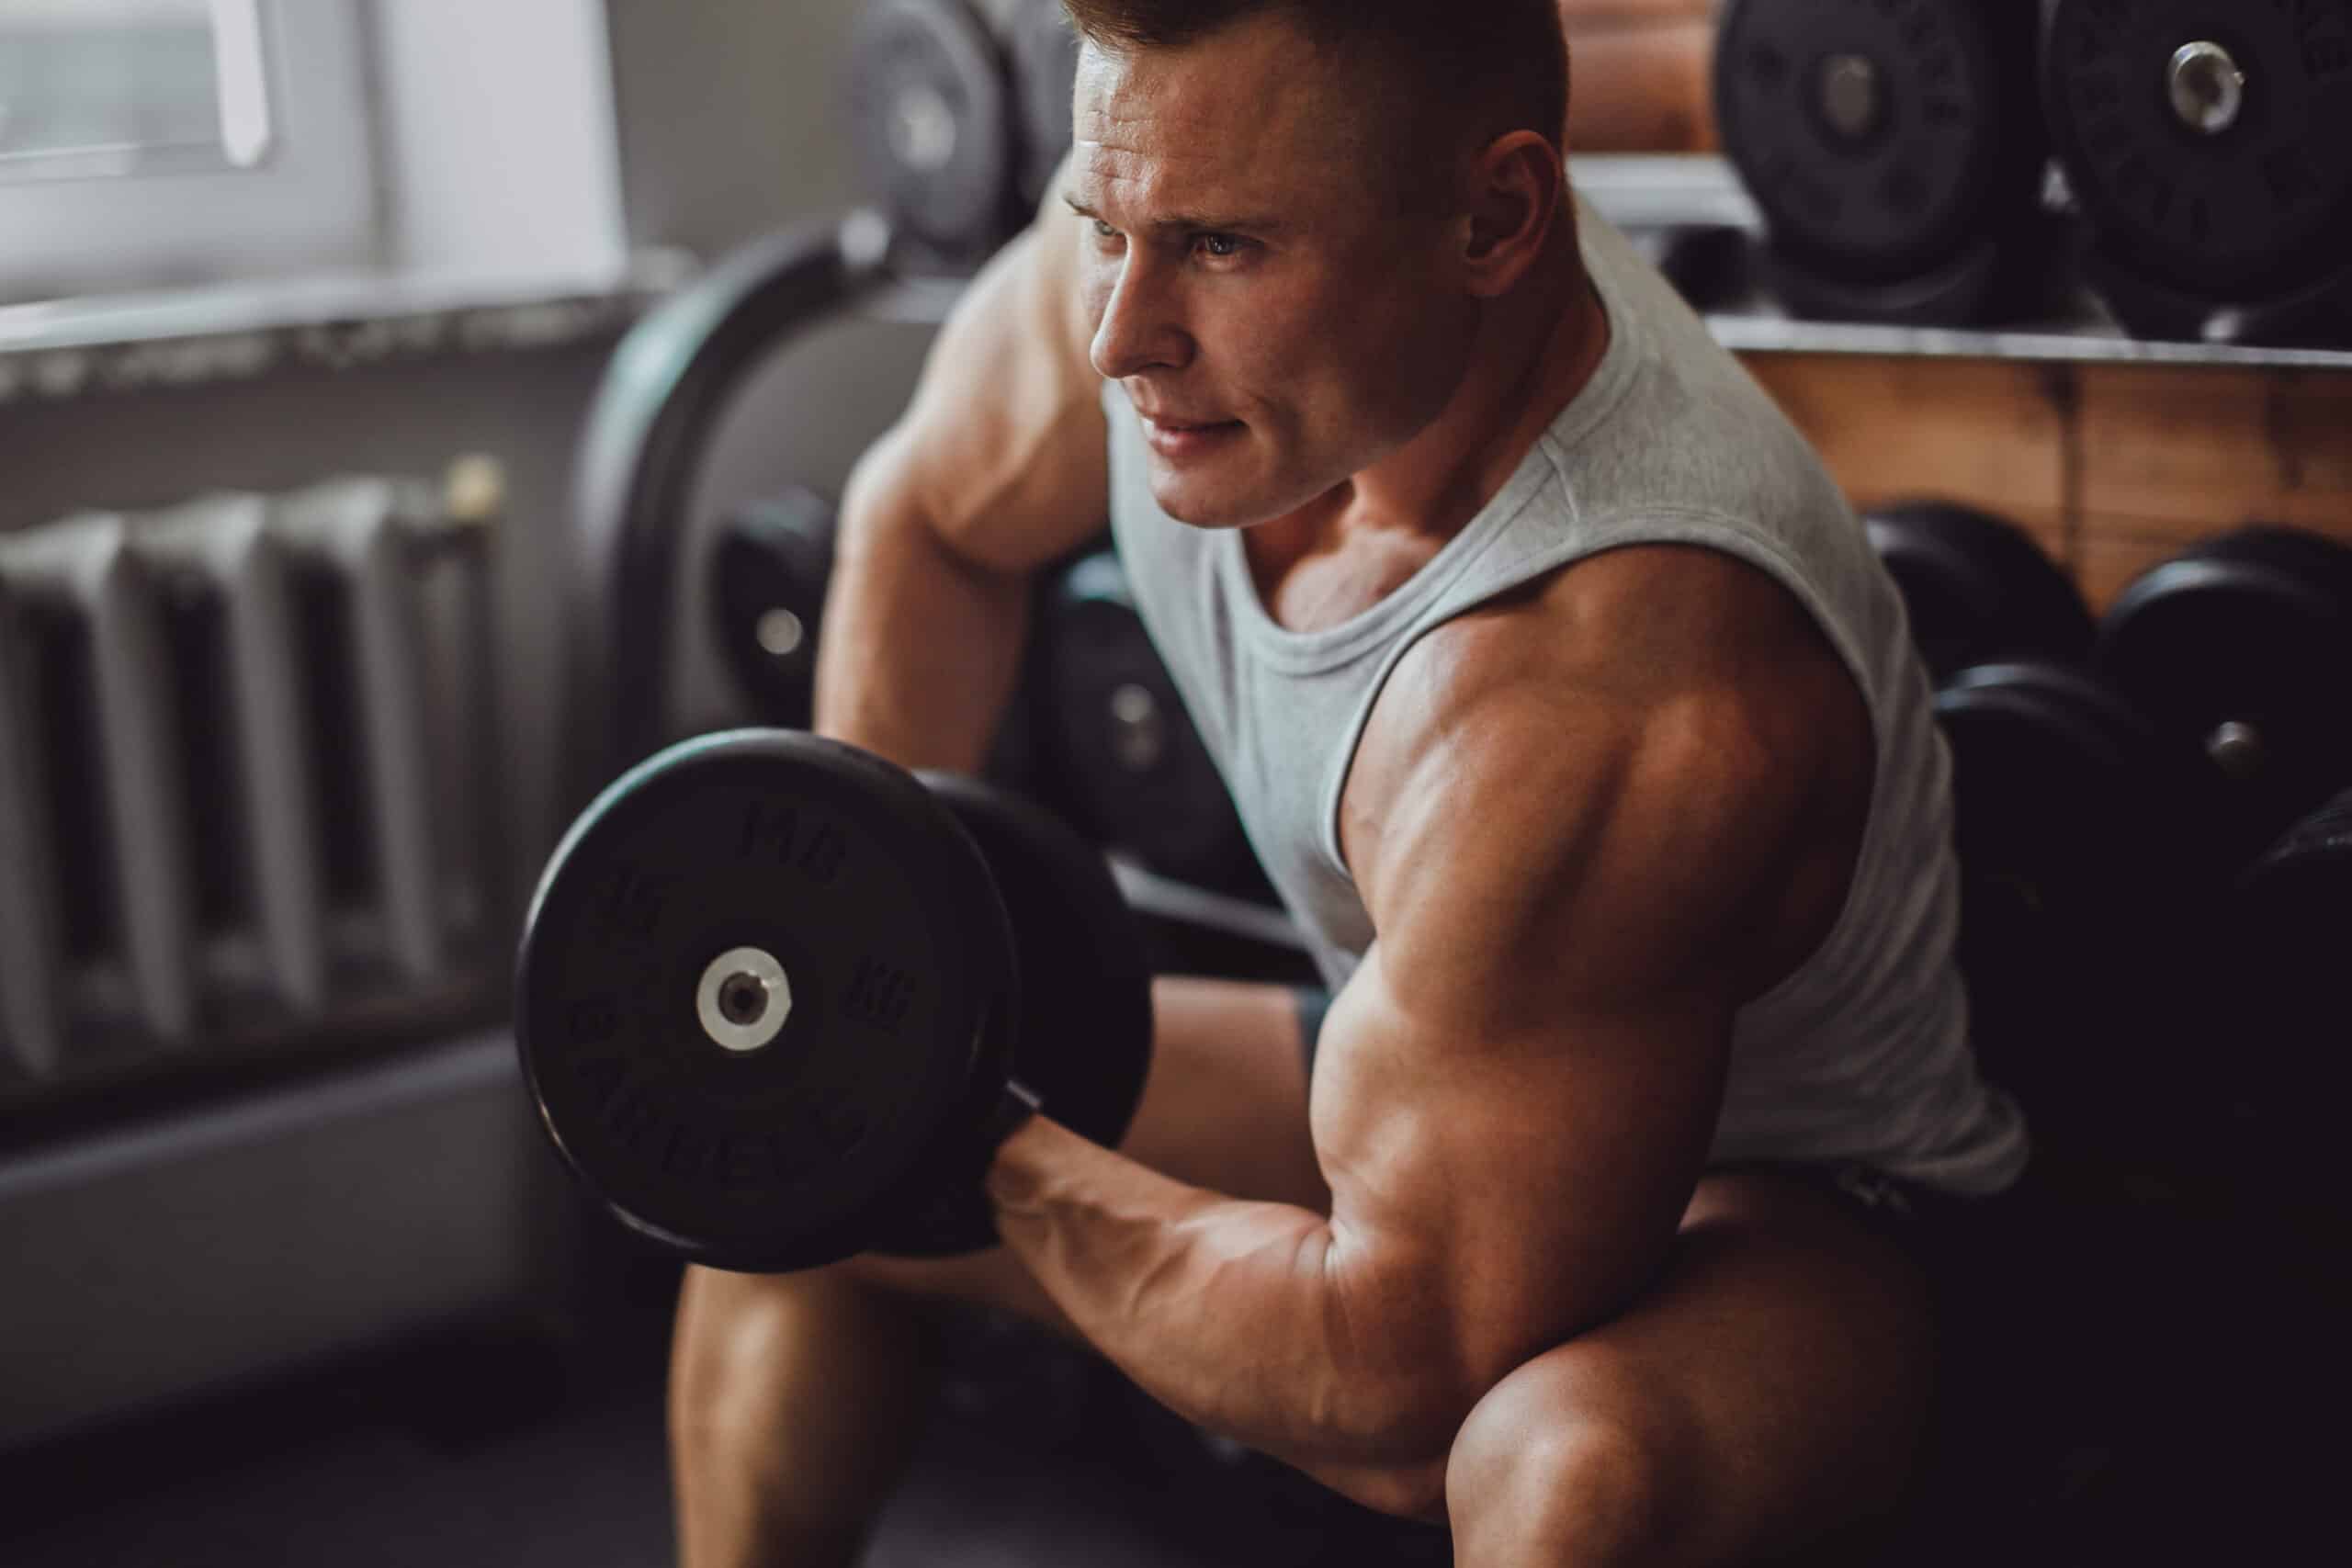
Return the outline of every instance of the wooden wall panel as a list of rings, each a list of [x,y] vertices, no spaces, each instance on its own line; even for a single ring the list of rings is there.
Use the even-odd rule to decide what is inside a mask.
[[[1711,152],[1718,148],[1711,87],[1715,26],[1713,0],[1561,0],[1571,60],[1569,143],[1571,152],[1589,153]]]
[[[1759,354],[1745,363],[1821,453],[1857,508],[1922,497],[1959,501],[1983,508],[2028,528],[2058,559],[2073,564],[2074,542],[2068,526],[2065,386],[2047,367],[2015,362]]]
[[[2352,373],[1755,354],[1747,365],[1815,443],[1858,508],[1917,494],[1965,501],[2020,524],[2074,573],[2095,607],[2103,608],[2134,576],[2195,543],[2254,520],[2293,525],[2352,541]]]
[[[2251,520],[2296,525],[2352,538],[2352,374],[2094,365],[2078,369],[2082,474],[2081,505],[2087,525],[2098,531],[2140,532],[2188,543]]]

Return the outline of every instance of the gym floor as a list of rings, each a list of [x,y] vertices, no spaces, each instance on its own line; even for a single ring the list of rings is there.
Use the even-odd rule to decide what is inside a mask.
[[[662,1427],[662,1337],[654,1313],[582,1341],[509,1327],[453,1332],[0,1460],[0,1560],[13,1568],[262,1568],[333,1563],[341,1568],[500,1564],[503,1568],[660,1568],[675,1561]],[[1072,1361],[1039,1368],[1036,1348],[1014,1345],[997,1388],[956,1382],[868,1555],[868,1568],[1227,1568],[1366,1561],[1346,1517],[1238,1485],[1227,1486],[1211,1540],[1197,1484],[1156,1484],[1150,1461],[1072,1443],[1080,1399],[1101,1400],[1103,1384],[1071,1385]],[[1008,1379],[1029,1383],[1041,1399],[1008,1416]],[[1428,1541],[1414,1551],[1377,1553],[1387,1561],[1426,1561]]]
[[[0,1460],[0,1562],[11,1568],[664,1568],[675,1561],[662,1417],[669,1280],[635,1280],[619,1307],[592,1325],[486,1325],[450,1330]],[[907,1483],[882,1521],[866,1568],[1439,1568],[1450,1556],[1442,1533],[1378,1520],[1271,1466],[1227,1465],[1105,1368],[1035,1333],[973,1322],[951,1347],[945,1394]],[[2323,1524],[2343,1450],[2337,1332],[2312,1293],[2273,1292],[2274,1334],[2201,1346],[2169,1343],[2133,1355],[2151,1405],[2204,1411],[2071,1452],[2042,1506],[1994,1529],[1998,1560],[2013,1568],[2299,1559]],[[1942,1519],[1869,1568],[1950,1568],[1987,1560],[1979,1520]],[[2244,1397],[2215,1399],[2199,1382],[2225,1385]]]

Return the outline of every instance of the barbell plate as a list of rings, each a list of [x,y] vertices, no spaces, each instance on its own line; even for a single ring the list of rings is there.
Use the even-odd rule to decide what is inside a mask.
[[[2241,0],[2055,0],[2043,50],[2043,95],[2053,142],[2075,199],[2120,263],[2208,297],[2274,293],[2344,264],[2352,226],[2352,0],[2297,0],[2291,4],[2248,4]]]
[[[979,847],[1012,922],[1022,1006],[1009,1071],[1056,1123],[1106,1147],[1116,1147],[1127,1130],[1143,1094],[1152,1045],[1151,976],[1141,931],[1102,854],[1042,807],[1000,789],[955,774],[925,773],[922,779]],[[940,1148],[949,1157],[933,1171],[933,1201],[887,1235],[883,1248],[916,1257],[972,1251],[992,1241],[993,1228],[978,1173],[953,1162],[971,1143],[948,1140]],[[997,1098],[997,1084],[981,1079],[965,1118],[975,1129],[986,1122]]]
[[[1007,230],[1013,167],[1012,113],[1003,59],[997,43],[966,0],[866,0],[853,30],[848,102],[853,144],[865,179],[896,223],[944,253],[967,254],[988,249]]]
[[[984,861],[955,820],[911,775],[855,750],[802,733],[760,730],[706,737],[673,747],[624,775],[575,822],[549,863],[529,912],[517,967],[516,1034],[527,1081],[559,1151],[611,1213],[628,1227],[699,1263],[757,1272],[808,1268],[862,1251],[877,1225],[913,1204],[924,1162],[992,1059],[999,1063],[1015,1006],[1011,931]],[[770,955],[789,982],[790,1015],[759,1044],[707,1024],[714,1005],[741,1023],[758,1017],[754,990],[713,969],[715,960],[744,952]]]
[[[2242,856],[2253,854],[2352,776],[2352,547],[2316,535],[2280,527],[2255,527],[2212,539],[2157,566],[2125,586],[2100,625],[2097,660],[2100,671],[2177,740],[2206,751],[2226,781]]]
[[[2095,636],[2095,622],[2082,595],[2061,567],[2023,529],[1988,513],[1948,502],[1913,502],[1875,509],[1864,518],[1870,541],[1904,598],[1914,640],[1937,684],[1967,667],[2017,658],[2075,662],[2087,656]]]
[[[1776,244],[1790,257],[1836,277],[1885,282],[1926,272],[1973,240],[2018,220],[2036,200],[2046,143],[2032,90],[2032,5],[2026,0],[1733,0],[1721,23],[1714,88],[1724,148],[1764,213]]]

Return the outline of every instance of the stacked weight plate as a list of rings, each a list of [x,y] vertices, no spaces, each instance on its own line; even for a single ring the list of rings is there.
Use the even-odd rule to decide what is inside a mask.
[[[2287,341],[2342,333],[2352,310],[2352,0],[2250,4],[2243,0],[2054,0],[2043,49],[2043,94],[2057,153],[2092,235],[2084,270],[2127,327],[2152,335]]]
[[[1986,320],[2030,308],[2046,295],[2052,243],[2039,208],[2047,143],[2033,90],[2034,0],[1732,0],[1723,16],[1714,75],[1724,147],[1765,214],[1767,278],[1792,312],[1831,319],[1952,323]]]
[[[902,258],[916,268],[960,270],[974,265],[1015,232],[1044,195],[1045,186],[1070,141],[1070,107],[1079,45],[1057,0],[867,0],[853,34],[847,107],[852,139],[863,182],[899,231]]]

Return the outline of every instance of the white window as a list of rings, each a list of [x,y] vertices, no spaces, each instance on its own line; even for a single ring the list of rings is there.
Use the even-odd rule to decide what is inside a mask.
[[[265,277],[374,264],[382,256],[360,0],[0,0],[0,301]]]
[[[114,293],[366,275],[495,279],[508,287],[568,284],[617,273],[626,263],[610,62],[601,0],[0,0],[0,305]]]

